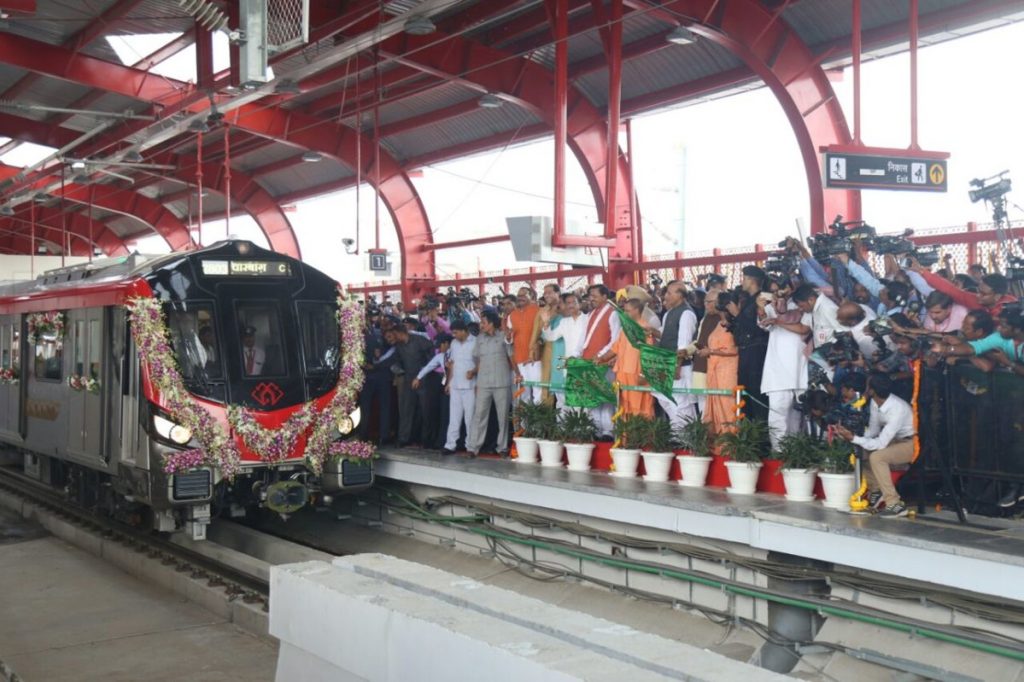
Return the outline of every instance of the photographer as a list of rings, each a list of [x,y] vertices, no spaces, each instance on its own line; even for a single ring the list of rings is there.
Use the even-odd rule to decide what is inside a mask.
[[[876,278],[870,270],[855,261],[851,261],[848,255],[842,254],[837,256],[837,260],[847,270],[857,283],[864,287],[878,302],[874,311],[880,316],[886,316],[903,311],[910,299],[910,286],[903,282],[892,280],[884,282]]]
[[[995,363],[1012,371],[1016,374],[1024,376],[1024,309],[1018,306],[1007,306],[1001,311],[997,331],[977,340],[962,341],[955,337],[944,337],[941,344],[933,345],[933,351],[945,357],[964,357],[988,354]]]
[[[792,298],[797,308],[805,314],[804,323],[811,327],[812,333],[812,342],[815,349],[823,345],[834,340],[836,331],[840,330],[837,314],[838,310],[837,304],[821,293],[813,286],[809,284],[803,284],[794,290]]]
[[[892,381],[883,374],[873,373],[868,380],[866,393],[870,401],[870,414],[868,426],[864,436],[857,436],[845,426],[836,426],[836,433],[841,437],[863,448],[869,465],[866,475],[869,492],[868,500],[871,508],[877,508],[880,502],[885,502],[885,507],[878,515],[884,518],[897,518],[907,516],[908,510],[895,488],[891,476],[891,465],[906,465],[913,461],[915,429],[912,407],[905,401],[892,393]]]
[[[968,313],[968,309],[954,302],[949,295],[940,291],[931,291],[925,300],[924,305],[926,312],[922,325],[925,330],[935,332],[954,333],[961,329],[964,320]]]
[[[980,308],[985,310],[995,317],[999,315],[1004,305],[1016,302],[1016,298],[1009,294],[1009,281],[1001,274],[992,274],[983,276],[981,281],[977,286],[977,295],[960,288],[912,260],[910,268],[920,275],[927,284],[951,297],[954,302],[971,309]]]

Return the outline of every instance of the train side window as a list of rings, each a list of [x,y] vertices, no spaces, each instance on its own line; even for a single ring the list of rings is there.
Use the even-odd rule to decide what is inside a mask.
[[[219,379],[222,375],[221,350],[216,335],[212,305],[186,302],[172,304],[179,309],[168,309],[167,316],[170,334],[180,372],[186,379]]]
[[[54,334],[39,334],[36,338],[34,352],[34,375],[36,379],[44,381],[62,381],[63,341]]]
[[[238,333],[240,338],[242,367],[245,376],[283,376],[286,372],[286,368],[282,337],[277,306],[272,303],[238,305],[237,310]]]
[[[307,302],[298,304],[299,321],[305,366],[307,373],[336,372],[338,365],[339,330],[334,306],[321,302]]]
[[[100,320],[92,319],[88,321],[88,369],[89,377],[94,380],[99,380],[100,376],[100,369],[102,346],[102,332]]]
[[[85,328],[86,326],[84,321],[79,320],[75,322],[74,327],[73,358],[73,368],[72,373],[79,376],[83,376],[85,372],[85,350],[86,341]]]

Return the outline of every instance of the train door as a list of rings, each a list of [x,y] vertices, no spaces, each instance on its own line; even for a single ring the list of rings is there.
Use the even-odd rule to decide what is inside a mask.
[[[91,308],[71,312],[70,317],[69,341],[71,346],[71,365],[66,382],[68,386],[68,436],[67,448],[69,453],[94,461],[105,454],[101,451],[103,431],[103,399],[105,377],[103,373],[103,308]]]
[[[0,434],[7,440],[21,441],[23,435],[22,422],[21,321],[21,315],[0,316]]]

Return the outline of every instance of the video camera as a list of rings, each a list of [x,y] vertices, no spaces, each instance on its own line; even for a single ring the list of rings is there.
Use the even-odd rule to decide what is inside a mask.
[[[1000,199],[1012,189],[1012,182],[1010,178],[1004,177],[1010,171],[1006,170],[984,179],[975,178],[970,181],[970,185],[973,189],[969,190],[969,197],[972,203],[976,203],[980,201],[996,201]]]
[[[854,338],[852,332],[836,332],[834,341],[824,344],[820,348],[818,352],[830,365],[835,366],[842,362],[851,362],[857,359],[860,355],[860,350],[857,342]]]
[[[1011,280],[1018,283],[1024,283],[1024,258],[1012,256],[1008,260],[1008,266],[1006,272],[1006,277]]]
[[[799,259],[787,251],[777,251],[769,253],[763,265],[763,269],[770,275],[778,275],[788,280],[799,271]]]
[[[833,256],[848,253],[853,249],[853,239],[870,239],[876,236],[876,230],[863,220],[853,221],[843,221],[843,216],[838,215],[829,226],[830,232],[813,236],[808,239],[808,244],[815,258],[820,261],[827,260]]]

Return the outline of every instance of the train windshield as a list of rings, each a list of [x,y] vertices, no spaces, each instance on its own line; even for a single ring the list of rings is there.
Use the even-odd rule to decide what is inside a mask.
[[[211,379],[221,379],[223,374],[222,357],[217,338],[212,304],[206,303],[177,302],[169,306],[167,313],[168,326],[179,369],[183,378],[187,381],[205,382]]]
[[[307,374],[334,374],[338,371],[339,355],[339,330],[334,306],[321,302],[304,302],[298,304],[299,320],[304,362]]]

